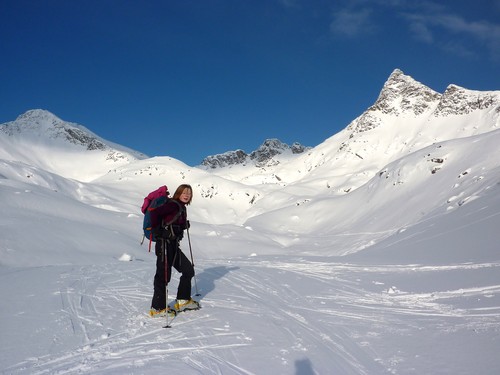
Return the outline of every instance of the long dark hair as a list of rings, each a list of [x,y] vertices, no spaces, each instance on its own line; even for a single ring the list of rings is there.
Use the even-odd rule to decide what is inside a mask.
[[[189,200],[186,204],[187,205],[189,205],[191,203],[193,195],[193,191],[191,185],[187,184],[181,184],[176,190],[173,196],[173,199],[179,200],[180,196],[185,189],[189,189],[191,193],[191,196]]]

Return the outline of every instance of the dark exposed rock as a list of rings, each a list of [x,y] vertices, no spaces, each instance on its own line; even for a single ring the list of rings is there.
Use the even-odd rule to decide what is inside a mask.
[[[476,110],[486,109],[492,106],[496,106],[496,111],[500,113],[500,102],[496,94],[489,92],[471,91],[455,85],[449,85],[441,99],[434,114],[436,117],[452,115],[462,115],[470,113]]]
[[[270,163],[274,164],[278,164],[279,160],[273,160],[273,158],[285,153],[296,154],[302,153],[311,148],[302,145],[296,142],[290,146],[276,139],[267,139],[258,149],[248,154],[241,150],[231,151],[224,153],[206,157],[202,162],[201,165],[211,169],[236,165],[244,165],[251,162],[257,166],[262,166]]]

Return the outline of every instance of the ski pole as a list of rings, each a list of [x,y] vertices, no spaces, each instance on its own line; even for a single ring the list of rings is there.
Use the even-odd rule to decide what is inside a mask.
[[[162,328],[170,328],[168,316],[169,316],[168,305],[168,261],[167,250],[167,246],[165,246],[165,241],[162,237],[161,242],[162,240],[162,252],[164,259],[164,265],[165,269],[164,274],[165,281],[166,295],[166,306],[165,310],[166,314],[166,325]]]
[[[194,262],[192,249],[190,237],[189,228],[187,228],[188,241],[189,245],[191,260],[193,266],[193,270],[195,265]],[[196,271],[194,274],[194,280],[196,293],[195,296],[200,296],[200,294],[198,291],[196,276]]]

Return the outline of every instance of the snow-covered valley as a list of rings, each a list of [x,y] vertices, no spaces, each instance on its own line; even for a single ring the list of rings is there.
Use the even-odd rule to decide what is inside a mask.
[[[151,158],[102,139],[82,127],[61,120],[46,111],[32,111],[13,122],[0,125],[0,278],[2,286],[0,316],[1,341],[0,370],[2,374],[154,374],[163,371],[204,374],[491,374],[500,372],[500,170],[500,92],[475,92],[452,85],[440,95],[397,70],[388,79],[377,102],[342,131],[302,154],[279,154],[256,166],[250,163],[214,168],[192,167],[167,156]],[[166,183],[173,191],[179,183],[190,183],[195,193],[189,210],[191,247],[185,237],[181,247],[187,255],[192,250],[196,272],[195,285],[203,309],[177,315],[165,330],[166,319],[148,317],[156,257],[141,243],[142,199],[148,192]],[[171,299],[175,296],[178,273],[168,287]]]

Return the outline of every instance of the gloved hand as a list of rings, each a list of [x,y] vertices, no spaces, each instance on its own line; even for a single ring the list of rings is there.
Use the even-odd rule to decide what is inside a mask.
[[[155,239],[162,239],[166,240],[170,239],[175,238],[175,237],[171,231],[170,228],[165,228],[160,226],[160,227],[153,229],[153,235]]]
[[[172,225],[172,230],[174,234],[174,238],[178,240],[178,241],[182,240],[183,236],[183,232],[184,230],[183,226],[177,225]]]

